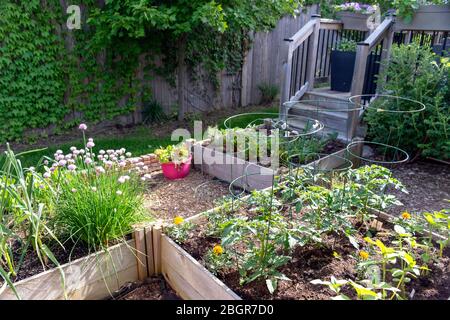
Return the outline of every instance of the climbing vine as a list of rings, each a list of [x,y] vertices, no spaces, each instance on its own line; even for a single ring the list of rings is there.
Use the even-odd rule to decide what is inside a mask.
[[[10,139],[17,139],[22,135],[25,128],[31,128],[44,127],[56,122],[66,114],[67,110],[63,104],[63,99],[65,88],[63,61],[62,55],[64,51],[63,43],[59,40],[54,27],[47,22],[57,18],[50,6],[42,6],[39,0],[23,1],[0,1],[0,8],[0,140]]]
[[[302,1],[294,0],[251,0],[247,1],[233,0],[181,0],[171,1],[109,0],[99,7],[99,0],[72,0],[70,5],[80,5],[82,14],[81,30],[66,30],[67,16],[60,0],[1,0],[0,6],[0,141],[27,140],[31,142],[38,137],[70,128],[81,121],[96,122],[134,113],[146,101],[150,99],[149,77],[155,73],[162,76],[173,86],[179,87],[180,65],[185,66],[191,80],[201,77],[197,70],[206,71],[206,77],[198,80],[209,81],[217,90],[220,85],[218,74],[223,70],[233,73],[240,72],[244,56],[250,44],[249,30],[270,30],[283,14],[293,14]],[[180,44],[184,43],[183,55],[180,57]]]

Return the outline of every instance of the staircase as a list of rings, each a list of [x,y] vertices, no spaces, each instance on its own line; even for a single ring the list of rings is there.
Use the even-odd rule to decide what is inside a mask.
[[[363,94],[371,94],[375,93],[374,82],[375,75],[379,72],[379,62],[389,57],[394,32],[393,27],[395,20],[392,16],[388,16],[375,30],[368,30],[367,22],[357,26],[338,20],[322,19],[317,15],[312,15],[310,20],[295,34],[291,38],[285,39],[287,56],[284,70],[280,112],[290,127],[300,130],[306,127],[309,118],[321,121],[325,127],[320,134],[337,133],[338,140],[345,143],[349,142],[357,135],[363,136],[359,121],[362,112],[358,109],[360,98],[355,98],[352,104],[349,100],[350,96],[359,96]],[[330,75],[330,63],[331,51],[336,48],[337,43],[344,38],[351,39],[358,42],[352,82],[351,92],[336,92],[327,87],[316,88],[314,82],[327,82]]]
[[[316,88],[310,91],[306,91],[300,101],[291,103],[288,113],[288,124],[292,127],[300,130],[305,127],[307,118],[318,120],[323,123],[324,127],[321,133],[322,135],[337,134],[337,139],[342,142],[347,143],[351,140],[349,133],[352,107],[348,100],[350,96],[350,92],[341,92],[333,91],[326,87],[322,88]]]

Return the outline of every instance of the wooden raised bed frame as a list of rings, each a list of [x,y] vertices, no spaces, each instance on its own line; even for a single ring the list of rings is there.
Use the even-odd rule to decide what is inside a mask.
[[[249,162],[232,155],[219,151],[213,149],[203,145],[206,142],[202,142],[194,143],[192,147],[193,152],[194,166],[202,172],[210,175],[224,181],[230,182],[235,181],[234,186],[243,187],[243,182],[246,182],[247,191],[254,190],[260,190],[271,187],[273,183],[273,177],[276,173],[273,169]],[[324,170],[333,169],[346,165],[346,157],[355,164],[357,159],[350,159],[346,149],[343,149],[319,159],[309,164],[314,167]],[[210,155],[222,162],[216,163],[208,163],[205,159],[205,155]],[[357,149],[359,145],[355,144],[352,150],[355,154],[359,154]],[[237,179],[247,174],[249,175],[243,179]]]
[[[159,260],[159,267],[164,278],[177,293],[182,298],[186,300],[243,300],[219,279],[210,272],[196,260],[187,252],[166,235],[162,231],[160,225],[153,230],[154,241],[156,236],[161,247],[154,249],[155,261]],[[371,210],[377,217],[378,221],[387,222],[392,221],[395,217],[387,213],[377,210]],[[206,211],[185,220],[199,224],[204,222]],[[443,238],[439,235],[432,233],[435,240]]]
[[[60,270],[56,268],[51,269],[14,283],[16,290],[22,300],[62,300],[66,297],[70,300],[95,300],[109,298],[112,292],[117,290],[126,283],[144,279],[148,276],[153,274],[153,251],[151,235],[151,225],[144,228],[137,228],[133,234],[134,239],[113,246],[107,249],[107,252],[100,251],[60,266],[65,275],[65,290],[63,290]],[[17,298],[11,288],[6,288],[0,295],[0,300],[16,300]]]

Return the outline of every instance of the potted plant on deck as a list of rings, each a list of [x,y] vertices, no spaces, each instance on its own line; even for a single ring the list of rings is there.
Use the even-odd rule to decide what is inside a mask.
[[[351,88],[353,74],[356,57],[356,51],[357,43],[353,40],[346,39],[342,39],[331,53],[330,61],[331,65],[330,84],[331,90],[345,92],[349,92]]]
[[[170,145],[165,148],[160,148],[154,151],[156,156],[157,156],[160,163],[163,174],[166,178],[171,180],[185,178],[190,172],[192,156],[186,144],[185,143],[181,143],[177,145]]]

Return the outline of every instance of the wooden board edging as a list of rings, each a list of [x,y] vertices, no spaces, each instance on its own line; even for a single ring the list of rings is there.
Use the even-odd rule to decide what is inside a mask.
[[[126,242],[118,244],[108,248],[107,252],[97,252],[65,264],[61,266],[65,276],[65,291],[69,300],[89,300],[104,299],[123,285],[128,282],[133,282],[138,280],[138,262],[136,257],[135,240],[130,240]],[[22,300],[64,300],[64,292],[61,281],[61,275],[59,269],[53,268],[25,279],[19,281],[14,284],[17,291]],[[0,300],[16,300],[17,298],[10,288],[6,288],[0,295]]]

